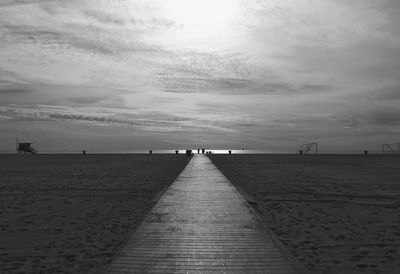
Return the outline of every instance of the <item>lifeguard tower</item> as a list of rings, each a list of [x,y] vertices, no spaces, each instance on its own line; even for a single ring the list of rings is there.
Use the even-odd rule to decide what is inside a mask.
[[[18,139],[17,141],[17,145],[16,147],[18,154],[25,154],[29,153],[32,154],[36,154],[37,152],[34,147],[33,144],[34,143],[26,142],[18,142]]]
[[[315,150],[315,154],[318,154],[318,144],[317,142],[313,142],[311,143],[306,143],[302,145],[299,149],[299,154],[307,154],[312,153],[313,147]]]

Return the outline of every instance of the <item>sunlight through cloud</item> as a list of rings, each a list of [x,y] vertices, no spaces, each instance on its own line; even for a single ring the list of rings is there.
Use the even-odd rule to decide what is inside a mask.
[[[194,37],[208,37],[223,32],[234,18],[238,10],[238,5],[237,1],[225,0],[221,0],[217,1],[209,0],[198,1],[194,0],[170,0],[168,1],[163,1],[163,5],[166,11],[166,15],[178,25],[181,25],[186,33]]]

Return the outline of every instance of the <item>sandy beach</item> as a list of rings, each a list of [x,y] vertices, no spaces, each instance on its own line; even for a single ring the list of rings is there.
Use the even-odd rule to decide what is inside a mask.
[[[78,273],[103,273],[107,265],[125,243],[153,206],[151,200],[174,180],[186,165],[189,159],[183,155],[32,155],[0,155],[0,192],[1,196],[0,227],[1,231],[0,244],[0,273],[57,273],[61,272]]]
[[[303,264],[309,272],[318,273],[400,273],[400,156],[369,155],[368,157],[357,155],[214,155],[210,156],[212,160],[230,181],[259,203],[254,207],[263,217],[268,225],[297,260]]]

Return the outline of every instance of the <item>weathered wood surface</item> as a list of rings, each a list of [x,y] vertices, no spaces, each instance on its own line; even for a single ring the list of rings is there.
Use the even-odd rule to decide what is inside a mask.
[[[109,268],[109,273],[281,273],[299,273],[285,253],[270,230],[265,228],[257,215],[235,188],[204,154],[194,156],[182,173],[164,194]]]

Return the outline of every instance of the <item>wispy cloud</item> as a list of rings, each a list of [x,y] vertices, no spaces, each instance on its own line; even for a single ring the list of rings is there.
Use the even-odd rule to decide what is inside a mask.
[[[5,7],[9,7],[23,5],[33,5],[42,3],[58,1],[56,0],[3,0],[1,1],[0,2],[0,8]]]
[[[33,91],[25,87],[19,86],[12,86],[10,87],[0,87],[0,93],[4,94],[7,93],[11,94],[26,93]]]
[[[0,78],[0,93],[4,94],[7,93],[12,93],[10,94],[17,93],[15,94],[22,93],[27,93],[32,92],[32,90],[29,86],[22,83],[15,82],[10,80],[1,79],[1,76]]]
[[[102,23],[107,24],[111,24],[119,26],[124,25],[126,22],[122,19],[116,16],[113,16],[104,12],[95,11],[91,10],[85,10],[84,13],[87,16],[94,19],[99,22]]]
[[[85,96],[80,96],[76,97],[72,97],[67,99],[73,102],[85,105],[97,103],[102,101],[108,98],[105,96],[97,96],[93,97]]]
[[[103,125],[116,124],[135,127],[147,131],[177,131],[184,132],[190,129],[195,130],[212,130],[218,132],[232,132],[232,129],[227,128],[225,124],[216,120],[199,119],[194,117],[190,118],[171,115],[167,115],[160,113],[148,113],[141,111],[115,109],[107,108],[89,108],[87,107],[75,108],[60,106],[49,106],[45,105],[25,106],[10,105],[0,107],[0,116],[9,120],[26,121],[54,121],[80,123],[88,123],[94,125]]]

